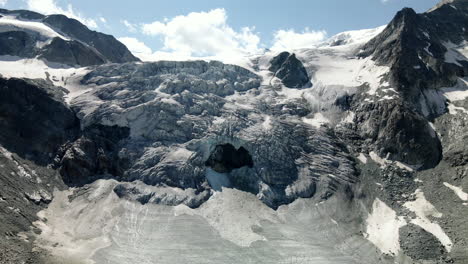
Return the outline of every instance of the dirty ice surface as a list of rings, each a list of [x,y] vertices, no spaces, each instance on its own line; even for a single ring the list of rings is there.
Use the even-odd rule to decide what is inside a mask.
[[[191,209],[183,205],[172,207],[153,204],[142,205],[136,202],[119,199],[112,190],[118,182],[111,180],[99,180],[86,188],[55,192],[55,198],[49,207],[39,213],[40,220],[35,223],[42,231],[37,240],[37,246],[50,250],[57,258],[66,263],[245,263],[294,263],[339,264],[368,263],[363,259],[370,259],[375,263],[384,263],[378,261],[378,250],[371,243],[361,236],[347,224],[339,223],[333,219],[345,218],[341,214],[345,211],[342,203],[334,198],[323,203],[317,203],[312,199],[300,199],[289,205],[281,207],[276,211],[266,206],[253,195],[233,189],[223,188],[223,192],[218,192],[198,209]],[[78,191],[80,195],[72,195]]]

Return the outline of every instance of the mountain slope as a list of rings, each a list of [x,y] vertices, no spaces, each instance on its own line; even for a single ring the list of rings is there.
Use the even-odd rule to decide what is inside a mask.
[[[62,15],[56,15],[44,16],[40,14],[29,11],[21,10],[13,11],[0,9],[0,47],[2,47],[0,55],[6,55],[15,56],[23,58],[31,58],[38,57],[47,61],[64,64],[72,66],[84,66],[97,65],[112,62],[119,63],[139,60],[130,53],[126,47],[112,36],[90,30],[77,20],[68,18]]]
[[[0,58],[0,88],[2,92],[0,112],[0,178],[1,230],[8,237],[0,243],[0,263],[16,263],[22,261],[52,263],[148,263],[326,263],[410,264],[467,263],[468,176],[467,139],[468,91],[465,24],[467,1],[445,1],[427,13],[419,14],[404,8],[386,27],[341,33],[315,47],[278,53],[272,52],[249,58],[248,68],[215,61],[157,62],[118,62],[84,68],[50,67],[38,58],[24,59],[37,41],[56,42],[49,55],[64,63],[76,51],[83,64],[93,63],[94,58],[113,57],[115,50],[106,55],[97,51],[103,44],[99,41],[92,47],[91,39],[100,37],[62,16],[43,16],[29,11],[11,11],[14,17],[5,10],[0,24],[24,49],[2,42],[8,53],[26,54],[22,59]],[[73,40],[84,45],[75,47]]]

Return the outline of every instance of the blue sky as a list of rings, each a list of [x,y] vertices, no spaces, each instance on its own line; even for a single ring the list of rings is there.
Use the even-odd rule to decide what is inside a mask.
[[[248,52],[277,45],[279,40],[302,45],[323,39],[343,31],[378,27],[388,23],[399,9],[409,6],[419,12],[423,12],[436,4],[439,0],[290,0],[288,4],[283,0],[164,0],[132,0],[0,0],[0,4],[9,9],[32,9],[45,14],[62,13],[77,18],[96,30],[113,35],[135,50],[150,54],[159,51],[170,53],[182,53],[194,56],[208,56],[234,49],[243,52]]]

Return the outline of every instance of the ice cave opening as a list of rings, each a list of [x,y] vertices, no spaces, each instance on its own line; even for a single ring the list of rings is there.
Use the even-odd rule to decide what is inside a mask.
[[[207,166],[206,173],[206,177],[211,187],[216,191],[222,191],[223,186],[224,187],[230,188],[239,184],[238,182],[229,175],[233,170],[239,169],[244,167],[253,168],[253,159],[249,152],[243,147],[237,149],[232,145],[227,143],[218,145],[214,148],[205,164]],[[231,180],[235,180],[232,183]]]
[[[238,169],[246,166],[252,169],[253,165],[253,161],[252,157],[248,151],[243,147],[237,149],[231,144],[227,143],[223,144],[217,145],[210,155],[208,159],[205,163],[205,165],[218,173],[228,173],[235,169]]]

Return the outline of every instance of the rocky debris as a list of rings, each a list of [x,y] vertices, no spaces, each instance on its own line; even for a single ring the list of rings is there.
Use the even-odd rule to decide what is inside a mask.
[[[405,254],[415,260],[430,260],[443,258],[444,260],[447,253],[444,246],[440,242],[435,236],[416,225],[412,224],[409,224],[404,226],[399,229],[399,238],[400,246]]]
[[[295,54],[291,54],[287,52],[282,52],[271,60],[269,70],[278,78],[279,78],[286,87],[295,88],[299,88],[310,87],[311,85],[309,76],[301,61],[297,59]]]
[[[48,166],[52,161],[55,154],[62,144],[73,140],[79,129],[79,122],[75,115],[62,101],[63,92],[42,81],[12,79],[0,79],[0,213],[0,234],[2,238],[0,242],[0,263],[48,263],[42,261],[43,252],[38,252],[33,250],[32,240],[25,238],[20,234],[30,232],[32,223],[37,220],[37,213],[45,207],[51,201],[54,189],[61,189],[65,188],[60,176],[55,170]]]

